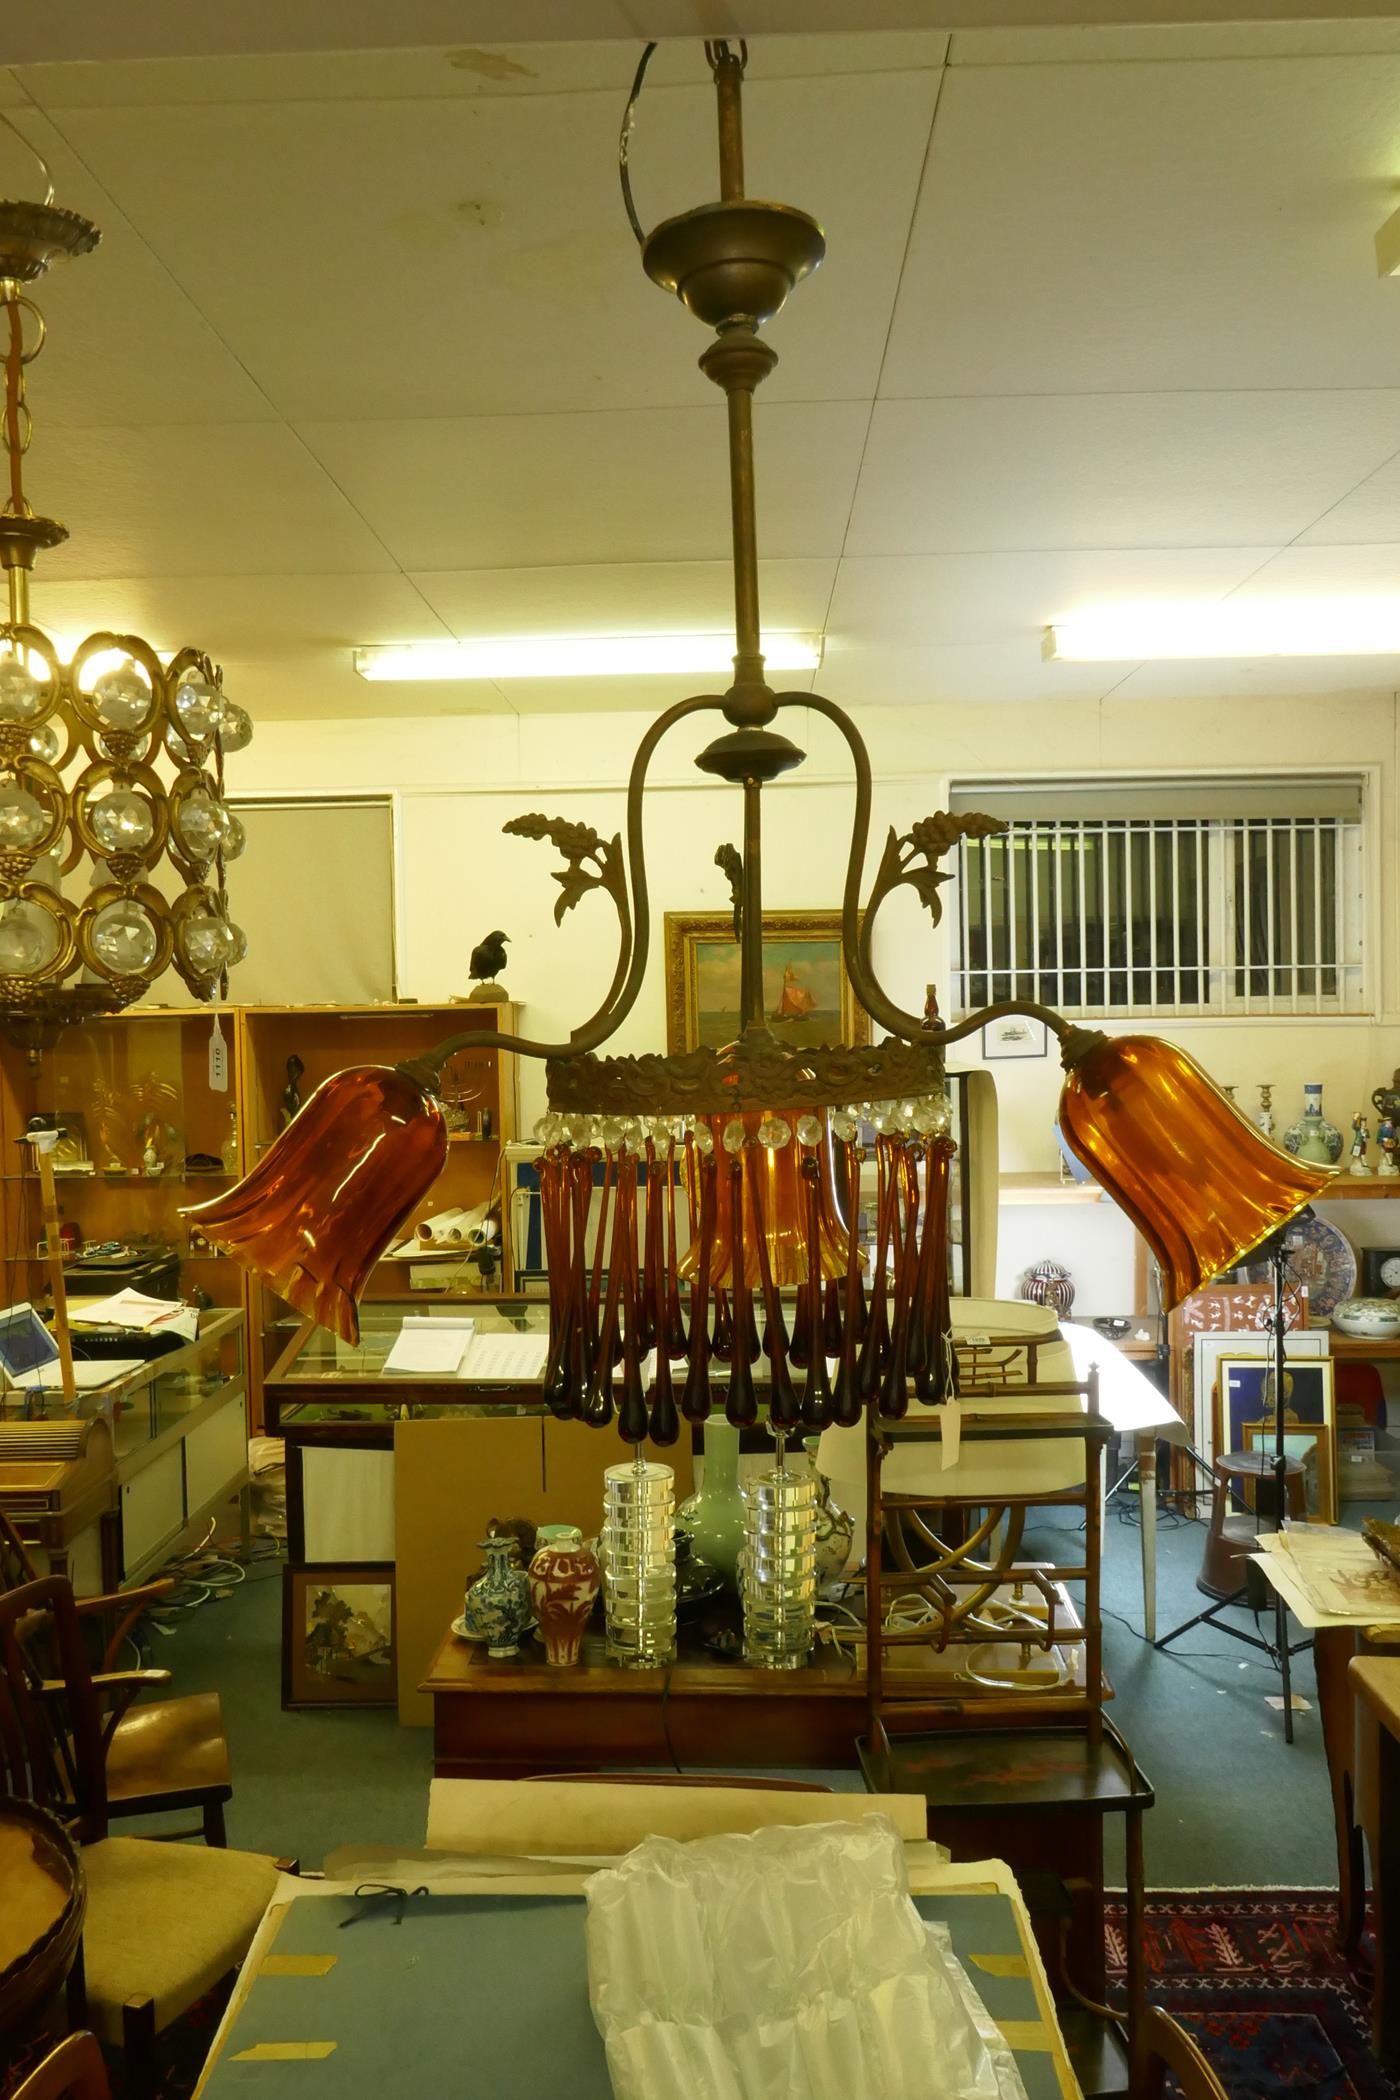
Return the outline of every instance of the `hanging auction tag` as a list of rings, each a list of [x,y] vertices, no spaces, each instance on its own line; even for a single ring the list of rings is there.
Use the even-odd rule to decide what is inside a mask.
[[[216,1013],[213,1022],[209,1045],[208,1078],[210,1089],[216,1091],[227,1091],[229,1082],[227,1046],[221,1031],[219,1019]]]
[[[945,1469],[959,1462],[962,1404],[955,1396],[944,1401],[939,1411],[941,1434],[941,1466]]]

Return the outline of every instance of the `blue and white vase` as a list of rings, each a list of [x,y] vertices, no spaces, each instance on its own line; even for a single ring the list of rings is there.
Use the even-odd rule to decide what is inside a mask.
[[[1304,1084],[1304,1113],[1284,1134],[1283,1145],[1287,1151],[1304,1161],[1321,1165],[1336,1165],[1342,1154],[1344,1144],[1343,1133],[1322,1114],[1322,1083],[1314,1082]]]
[[[519,1640],[533,1619],[529,1580],[515,1560],[516,1540],[509,1535],[496,1535],[478,1543],[486,1556],[486,1569],[466,1591],[463,1627],[469,1639],[485,1641],[490,1657],[509,1657],[518,1653]]]

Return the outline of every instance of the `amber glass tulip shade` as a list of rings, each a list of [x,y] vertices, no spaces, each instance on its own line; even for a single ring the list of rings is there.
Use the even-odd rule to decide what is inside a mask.
[[[1324,1191],[1335,1176],[1299,1161],[1272,1145],[1183,1051],[1154,1037],[1072,1037],[1058,1117],[1066,1142],[1114,1201],[1131,1217],[1161,1265],[1165,1303],[1168,1310],[1209,1280],[1235,1266],[1247,1252]]]
[[[439,1176],[447,1159],[447,1129],[439,1104],[406,1074],[394,1067],[366,1066],[342,1070],[319,1086],[249,1174],[226,1194],[187,1211],[211,1242],[239,1260],[300,1311],[351,1343],[359,1340],[358,1304],[371,1270]]]

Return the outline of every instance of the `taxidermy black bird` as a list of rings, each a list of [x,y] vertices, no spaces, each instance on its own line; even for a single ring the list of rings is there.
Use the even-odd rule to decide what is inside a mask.
[[[469,976],[476,980],[494,980],[504,968],[506,961],[505,946],[509,937],[499,930],[491,933],[472,950],[469,966]]]

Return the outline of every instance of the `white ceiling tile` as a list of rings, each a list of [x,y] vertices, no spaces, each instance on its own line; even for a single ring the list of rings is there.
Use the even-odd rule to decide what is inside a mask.
[[[1311,755],[1287,739],[1281,746],[1271,733],[1267,711],[1268,702],[1279,696],[1353,697],[1372,700],[1394,694],[1400,687],[1400,657],[1235,660],[1226,663],[1197,661],[1147,664],[1120,675],[1113,697],[1121,701],[1162,703],[1177,700],[1215,700],[1223,707],[1260,704],[1257,756],[1261,764],[1298,761]],[[1324,719],[1319,724],[1318,758],[1327,757],[1332,725]]]
[[[60,518],[73,534],[69,542],[44,558],[42,574],[63,578],[238,575],[362,572],[390,569],[394,563],[302,444],[282,425],[176,426],[165,429],[50,430],[34,447],[31,480],[34,506]]]
[[[1080,23],[1041,28],[1032,26],[960,30],[950,38],[949,63],[962,66],[1080,64],[1131,61],[1158,63],[1175,60],[1321,56],[1342,53],[1385,53],[1400,50],[1400,22],[1374,18],[1362,20],[1195,21],[1151,24],[1141,21],[1126,26]]]
[[[190,299],[181,291],[51,125],[31,110],[16,111],[13,121],[47,158],[58,203],[93,220],[102,235],[99,247],[87,257],[57,266],[29,292],[50,326],[47,344],[27,375],[30,404],[38,429],[59,425],[89,428],[107,423],[270,420],[275,412]],[[42,177],[16,140],[0,133],[0,164],[5,194],[42,195]]]
[[[724,412],[719,404],[692,409],[396,423],[308,424],[302,428],[307,442],[407,569],[522,567],[572,563],[706,560],[726,557],[729,545]],[[761,404],[756,420],[761,548],[771,556],[831,557],[840,549],[868,413],[862,404]]]
[[[675,563],[661,561],[629,564],[587,564],[570,567],[416,573],[412,582],[457,637],[539,634],[622,634],[632,632],[730,632],[733,627],[733,573],[728,561]],[[834,558],[818,560],[763,561],[759,577],[762,618],[766,630],[821,631],[837,567]]]
[[[1304,545],[1363,545],[1368,542],[1392,544],[1400,540],[1400,460],[1387,458],[1368,479],[1316,520],[1302,536]]]
[[[617,93],[495,99],[177,106],[153,122],[145,109],[75,109],[58,119],[86,159],[283,413],[299,418],[528,412],[700,400],[710,389],[694,367],[708,336],[645,278],[622,209],[616,168]],[[772,331],[781,360],[766,399],[855,398],[873,391],[923,156],[938,76],[926,71],[756,82],[747,100],[750,186],[801,206],[826,222],[832,256]],[[633,181],[645,223],[711,198],[717,186],[712,91],[699,85],[655,91],[632,151]]]
[[[340,651],[347,660],[355,645],[444,638],[450,631],[410,581],[398,573],[343,575],[188,575],[70,581],[46,580],[42,570],[34,592],[35,615],[45,627],[68,638],[105,628],[142,634],[160,652],[193,642],[226,661],[236,656],[315,656]],[[240,695],[257,714],[257,694]]]
[[[210,103],[364,101],[565,94],[597,89],[627,95],[640,55],[641,39],[623,34],[612,40],[479,45],[468,42],[430,48],[229,54],[216,60],[200,57],[35,65],[0,73],[0,102],[32,100],[55,111],[71,108],[206,105]],[[950,39],[943,30],[894,30],[854,35],[773,35],[753,44],[747,80],[906,70],[941,65]],[[705,78],[703,48],[693,39],[660,45],[648,70],[648,88]]]
[[[862,647],[848,650],[830,642],[814,684],[819,693],[850,709],[931,705],[1016,702],[1031,700],[1064,701],[1098,698],[1119,674],[1112,665],[1044,663],[1038,634],[1019,641],[937,647]],[[1042,753],[1035,762],[1049,762]]]
[[[1394,544],[1322,544],[1310,535],[1299,542],[1276,552],[1232,595],[1241,597],[1312,596],[1332,598],[1389,596],[1400,597],[1400,557]]]
[[[1248,547],[1285,542],[1303,531],[1400,446],[1400,391],[1072,396],[877,404],[848,541],[853,554],[1133,547]]]
[[[1039,635],[1046,624],[1088,606],[1160,600],[1212,601],[1226,594],[1270,558],[1273,548],[1081,550],[1065,553],[847,557],[840,565],[827,625],[830,645],[846,648],[930,643],[953,644],[1009,641]]]
[[[1397,202],[1400,51],[1391,54],[1205,63],[1023,65],[955,68],[948,73],[881,387],[890,396],[1390,385],[1400,350],[1400,285],[1377,280],[1371,236]]]

